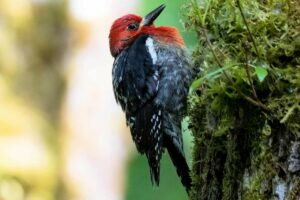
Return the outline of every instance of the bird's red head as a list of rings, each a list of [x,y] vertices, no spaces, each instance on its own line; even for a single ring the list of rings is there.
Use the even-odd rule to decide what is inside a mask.
[[[158,37],[161,37],[162,42],[173,42],[183,47],[184,43],[181,37],[175,28],[169,27],[158,27],[156,28],[153,24],[154,20],[158,17],[165,7],[166,6],[162,5],[152,11],[147,15],[143,18],[139,16],[133,14],[129,14],[115,20],[110,30],[109,38],[110,48],[111,53],[113,57],[116,57],[122,50],[127,48],[139,35],[144,33],[147,34],[151,34]]]
[[[136,38],[140,31],[140,23],[142,22],[142,18],[139,16],[132,14],[128,14],[116,20],[115,21],[112,26],[110,31],[109,38],[110,46],[110,50],[112,55],[115,56],[120,53],[120,51],[124,49],[129,45],[130,45],[132,41]]]

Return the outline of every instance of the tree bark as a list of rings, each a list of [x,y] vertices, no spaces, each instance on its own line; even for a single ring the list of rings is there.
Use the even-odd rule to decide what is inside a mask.
[[[188,6],[186,27],[196,31],[198,35],[199,44],[193,55],[195,66],[200,68],[199,78],[192,86],[189,102],[189,112],[190,128],[193,132],[194,142],[193,167],[192,171],[193,187],[190,195],[192,200],[205,200],[236,199],[249,200],[264,199],[293,200],[300,199],[300,89],[300,34],[300,4],[298,0],[282,1],[234,1],[230,0],[224,1],[218,0],[208,1],[192,1]]]

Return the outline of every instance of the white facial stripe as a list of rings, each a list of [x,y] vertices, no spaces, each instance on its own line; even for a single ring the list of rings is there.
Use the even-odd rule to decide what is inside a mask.
[[[147,37],[146,44],[146,45],[151,56],[152,60],[152,64],[156,64],[157,58],[157,54],[154,47],[153,40],[153,39],[149,37],[148,39]]]

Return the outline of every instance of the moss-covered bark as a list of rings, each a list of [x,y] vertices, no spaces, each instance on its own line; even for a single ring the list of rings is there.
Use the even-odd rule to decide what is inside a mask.
[[[189,102],[189,113],[190,127],[194,136],[194,151],[192,176],[193,180],[193,187],[191,193],[191,200],[238,199],[248,200],[265,199],[300,199],[300,69],[300,2],[296,0],[249,1],[243,0],[212,0],[200,1],[192,0],[187,6],[187,27],[196,31],[198,35],[199,44],[193,55],[195,65],[201,69],[199,77],[192,86]]]

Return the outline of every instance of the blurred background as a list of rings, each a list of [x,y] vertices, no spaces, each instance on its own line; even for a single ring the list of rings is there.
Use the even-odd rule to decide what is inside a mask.
[[[157,20],[157,25],[171,25],[179,28],[190,51],[195,40],[193,34],[184,31],[181,21],[184,0],[166,2],[159,0],[146,1],[136,0],[127,1],[85,0],[0,0],[0,200],[154,200],[182,200],[188,198],[167,155],[163,157],[160,188],[152,187],[146,157],[137,155],[121,109],[116,103],[113,95],[111,81],[112,58],[108,46],[108,37],[110,26],[115,19],[125,14],[132,13],[144,15],[164,2],[168,6]],[[189,134],[185,134],[186,150],[190,163],[191,141]]]

